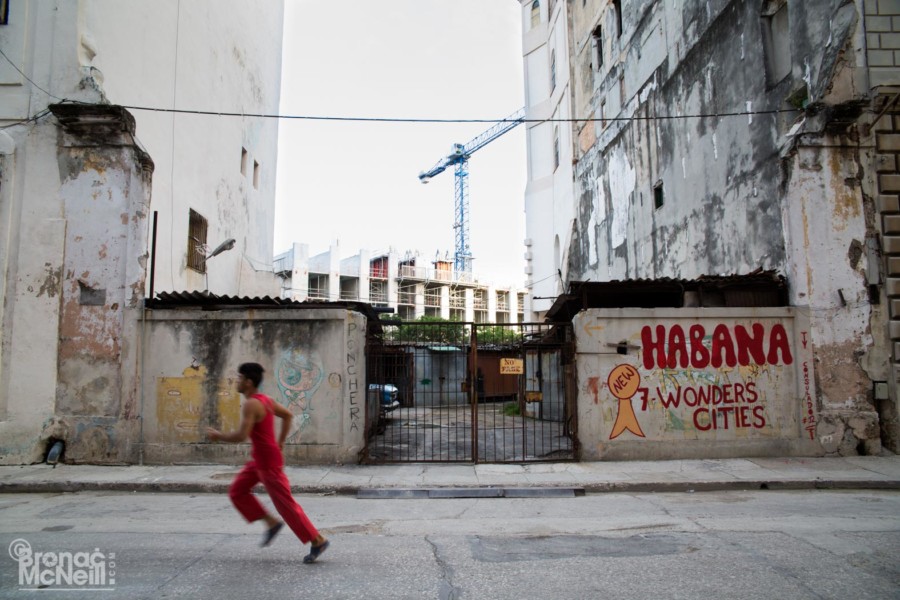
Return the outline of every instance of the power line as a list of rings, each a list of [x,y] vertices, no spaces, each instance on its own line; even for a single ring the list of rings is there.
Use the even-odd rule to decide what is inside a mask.
[[[28,118],[9,124],[0,127],[0,131],[2,131],[14,127],[26,124],[34,121],[35,122],[45,116],[51,112],[49,109],[43,109],[34,115]]]
[[[413,118],[403,117],[373,117],[310,115],[288,115],[273,113],[254,113],[187,109],[126,105],[121,105],[124,109],[144,111],[209,116],[295,120],[345,122],[444,124],[484,123],[493,124],[508,122],[508,119]],[[715,118],[770,115],[795,112],[802,112],[798,109],[752,110],[688,114],[682,115],[622,116],[579,118],[522,119],[522,123],[573,123],[670,120],[702,118]],[[79,101],[70,101],[54,95],[37,84],[31,79],[0,49],[0,55],[34,87],[60,102],[72,102],[88,105],[93,104]]]
[[[65,102],[65,100],[54,95],[49,92],[38,85],[31,79],[0,49],[0,55],[20,74],[32,85],[39,90],[43,92],[49,96],[57,100]]]
[[[272,113],[256,113],[200,110],[154,107],[130,105],[120,105],[124,108],[131,110],[209,116],[318,121],[351,122],[395,123],[443,124],[480,123],[508,123],[509,119],[416,118],[394,117],[329,116],[321,115],[291,115]],[[523,123],[575,123],[598,122],[670,120],[703,118],[740,117],[802,112],[798,109],[751,110],[709,113],[699,113],[679,115],[667,115],[614,117],[523,119]]]

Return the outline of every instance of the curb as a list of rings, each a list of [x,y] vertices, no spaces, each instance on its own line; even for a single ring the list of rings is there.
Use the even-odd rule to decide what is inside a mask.
[[[590,483],[573,486],[566,484],[550,484],[529,486],[480,485],[424,486],[411,488],[407,486],[386,486],[378,488],[356,485],[326,486],[292,485],[291,492],[295,494],[344,495],[375,494],[366,497],[374,497],[380,494],[407,492],[415,496],[414,492],[423,492],[430,497],[453,497],[452,490],[467,490],[471,494],[465,497],[512,497],[497,493],[502,490],[575,489],[589,494],[610,493],[660,493],[728,491],[838,490],[900,490],[900,480],[836,480],[826,479],[798,480],[761,480],[682,482],[610,482]],[[0,482],[0,494],[23,493],[70,493],[86,491],[106,491],[136,493],[182,493],[225,494],[229,488],[229,482],[110,482],[37,481],[33,482]]]

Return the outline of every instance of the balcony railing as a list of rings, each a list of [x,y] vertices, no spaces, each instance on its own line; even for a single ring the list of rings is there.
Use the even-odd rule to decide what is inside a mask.
[[[328,299],[328,287],[310,286],[308,290],[308,297],[312,299]]]
[[[440,292],[434,292],[426,291],[425,296],[425,306],[430,307],[440,307],[441,303],[441,296]]]

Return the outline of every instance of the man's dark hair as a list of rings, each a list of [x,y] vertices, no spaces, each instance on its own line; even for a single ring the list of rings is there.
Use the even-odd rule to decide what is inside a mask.
[[[248,379],[258,388],[263,378],[264,369],[259,363],[242,363],[238,369],[238,373],[242,375]]]

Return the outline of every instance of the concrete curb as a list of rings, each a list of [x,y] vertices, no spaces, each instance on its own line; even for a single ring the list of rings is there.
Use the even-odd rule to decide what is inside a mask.
[[[546,489],[561,488],[581,490],[585,493],[659,493],[686,492],[778,490],[900,490],[900,480],[884,480],[787,479],[783,480],[765,480],[650,482],[598,482],[575,485],[567,484],[516,485],[514,489]],[[159,493],[226,494],[231,482],[165,482],[35,481],[31,482],[0,482],[0,493],[70,493],[86,491],[104,491],[138,493]],[[357,495],[363,490],[373,490],[371,485],[348,485],[335,486],[293,485],[291,489],[294,494],[344,495]],[[455,485],[429,485],[411,487],[407,485],[383,486],[374,489],[399,491],[468,490],[509,490],[512,486],[496,485]],[[430,497],[451,497],[446,494],[436,493]],[[483,497],[494,497],[498,495],[482,492]]]

